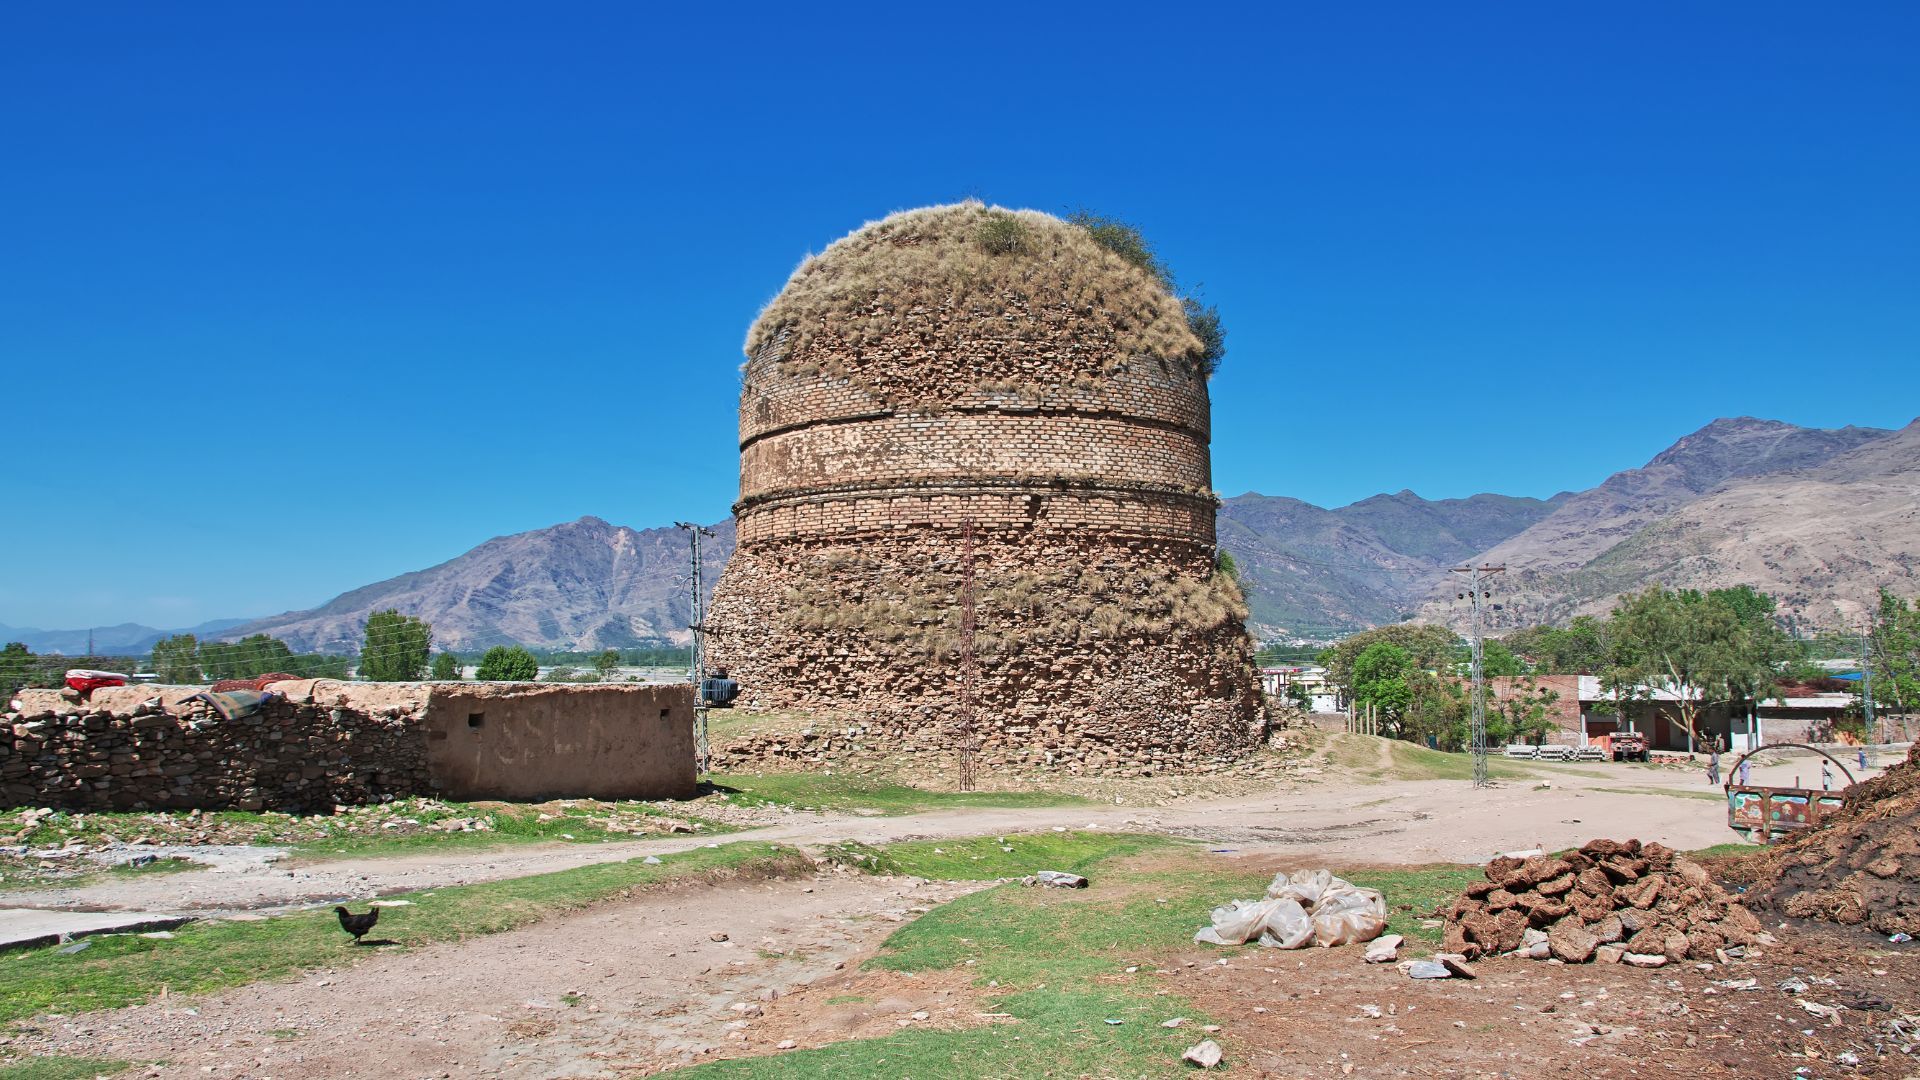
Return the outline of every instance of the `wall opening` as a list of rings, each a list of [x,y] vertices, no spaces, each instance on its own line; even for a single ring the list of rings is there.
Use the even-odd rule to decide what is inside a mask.
[[[659,715],[661,719],[669,719],[671,714],[671,710],[667,708],[663,708],[659,710]]]
[[[470,729],[478,729],[482,727],[484,723],[484,713],[469,713],[467,719],[467,724]]]

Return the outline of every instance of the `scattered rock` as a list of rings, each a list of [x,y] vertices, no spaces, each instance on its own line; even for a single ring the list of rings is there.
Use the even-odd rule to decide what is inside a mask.
[[[1212,1040],[1205,1040],[1185,1050],[1182,1060],[1197,1066],[1202,1069],[1212,1069],[1222,1062],[1223,1052],[1219,1045]]]
[[[1404,939],[1401,935],[1388,934],[1376,939],[1369,944],[1364,957],[1364,961],[1371,964],[1395,962],[1398,958],[1398,951]]]
[[[1624,962],[1630,966],[1642,968],[1657,968],[1665,966],[1669,961],[1665,955],[1661,954],[1633,953],[1624,953]]]

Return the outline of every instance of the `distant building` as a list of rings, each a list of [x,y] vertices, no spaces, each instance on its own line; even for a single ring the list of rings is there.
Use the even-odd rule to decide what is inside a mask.
[[[1490,702],[1527,692],[1528,683],[1556,691],[1560,698],[1547,707],[1558,728],[1547,742],[1578,747],[1622,729],[1645,733],[1653,750],[1686,751],[1705,748],[1716,736],[1729,750],[1742,751],[1772,744],[1832,741],[1835,725],[1857,700],[1848,693],[1823,693],[1767,699],[1760,702],[1735,705],[1716,703],[1701,708],[1691,740],[1680,710],[1681,697],[1669,689],[1640,687],[1617,696],[1603,690],[1598,676],[1570,676],[1497,677],[1488,680]]]

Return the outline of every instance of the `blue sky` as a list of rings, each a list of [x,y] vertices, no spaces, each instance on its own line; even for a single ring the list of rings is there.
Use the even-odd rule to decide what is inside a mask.
[[[1056,212],[1084,206],[1135,221],[1226,320],[1230,353],[1215,383],[1215,485],[1339,505],[1377,492],[1546,494],[1591,485],[1718,416],[1751,414],[1819,426],[1904,424],[1920,412],[1919,5],[1746,3],[972,7],[709,7],[620,4],[8,4],[0,17],[0,330],[10,482],[0,537],[0,623],[68,627],[132,620],[165,627],[313,605],[342,590],[446,559],[487,538],[591,514],[638,527],[724,516],[737,489],[734,413],[743,331],[805,253],[892,209],[969,197]]]

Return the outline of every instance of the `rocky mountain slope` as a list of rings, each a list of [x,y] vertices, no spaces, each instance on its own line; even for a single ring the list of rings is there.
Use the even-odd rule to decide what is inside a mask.
[[[265,632],[287,641],[296,651],[344,651],[358,644],[368,612],[390,608],[425,618],[433,627],[436,648],[478,649],[510,643],[591,649],[687,640],[688,534],[673,527],[636,530],[589,516],[553,527],[496,538],[446,563],[353,590],[318,608],[258,620],[229,629],[222,638]],[[734,544],[732,521],[713,526],[718,535],[703,542],[709,592]]]
[[[1708,589],[1747,584],[1775,596],[1784,617],[1810,630],[1859,626],[1882,586],[1910,596],[1920,584],[1920,420],[1906,428],[1799,469],[1731,481],[1660,516],[1576,570],[1528,569],[1516,577],[1517,597],[1537,598],[1535,615],[1555,620],[1608,610],[1618,595],[1657,582],[1670,587]]]
[[[1763,419],[1715,420],[1638,468],[1616,474],[1594,488],[1545,500],[1488,494],[1434,501],[1401,490],[1330,510],[1289,498],[1250,493],[1225,500],[1218,517],[1219,544],[1239,563],[1257,637],[1328,637],[1410,616],[1443,622],[1452,617],[1446,568],[1471,560],[1502,562],[1513,568],[1504,586],[1521,622],[1560,621],[1576,613],[1606,611],[1616,596],[1652,583],[1708,588],[1745,582],[1776,595],[1787,612],[1813,626],[1832,626],[1854,617],[1880,584],[1913,591],[1920,565],[1920,428],[1814,430]],[[492,540],[449,562],[352,591],[318,608],[232,626],[221,637],[270,632],[300,650],[340,651],[357,643],[366,613],[391,606],[428,619],[440,646],[473,649],[508,642],[587,649],[686,640],[687,536],[672,527],[637,530],[586,517],[574,522]],[[731,521],[706,545],[709,588],[733,548]]]
[[[1329,510],[1294,499],[1250,493],[1225,500],[1217,519],[1218,542],[1238,563],[1256,635],[1262,638],[1322,637],[1402,619],[1424,599],[1445,568],[1549,516],[1565,495],[1546,500],[1482,494],[1463,499],[1430,501],[1405,490]]]
[[[1730,481],[1812,467],[1888,434],[1884,429],[1849,427],[1833,430],[1807,429],[1777,421],[1743,417],[1717,420],[1681,439],[1640,468],[1617,472],[1595,487],[1565,498],[1553,514],[1480,553],[1484,560],[1549,571],[1581,567],[1645,526]]]
[[[1641,468],[1618,473],[1596,487],[1568,498],[1553,514],[1474,558],[1510,567],[1504,587],[1518,623],[1562,622],[1575,615],[1605,613],[1620,595],[1654,584],[1703,589],[1748,584],[1777,597],[1783,616],[1811,630],[1854,624],[1881,584],[1910,593],[1916,582],[1916,548],[1920,548],[1920,429],[1912,425],[1898,432],[1854,427],[1823,431],[1751,418],[1720,419],[1681,440]],[[1463,613],[1437,597],[1420,608],[1421,620],[1459,623]]]

